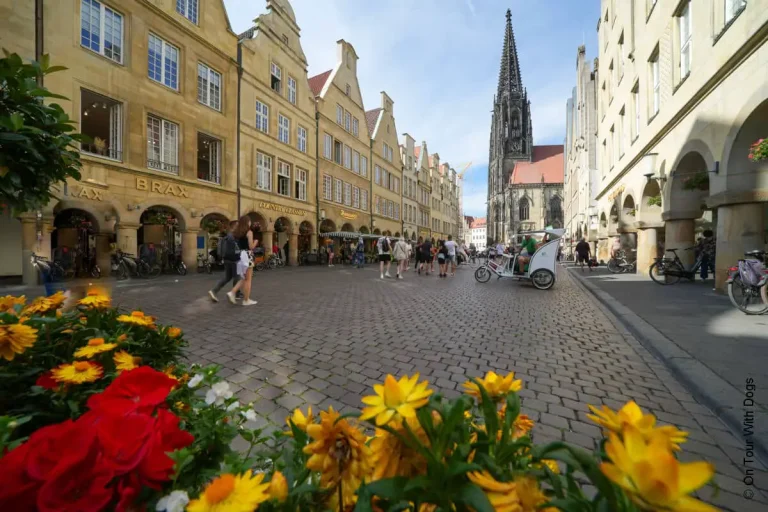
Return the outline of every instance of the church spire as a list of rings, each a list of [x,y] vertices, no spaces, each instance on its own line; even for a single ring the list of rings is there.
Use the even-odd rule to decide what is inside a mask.
[[[523,88],[516,45],[511,20],[511,9],[506,10],[506,24],[500,68],[498,88],[498,97],[509,91],[523,92]]]

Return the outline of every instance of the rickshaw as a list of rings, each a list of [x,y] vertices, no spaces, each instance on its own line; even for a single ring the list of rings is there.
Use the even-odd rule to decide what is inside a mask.
[[[505,278],[513,278],[519,280],[529,280],[538,290],[546,290],[552,288],[556,280],[556,266],[558,250],[561,242],[560,238],[564,233],[564,229],[544,229],[546,230],[524,232],[515,235],[515,246],[519,246],[522,237],[530,235],[535,237],[540,236],[543,242],[534,253],[521,273],[518,268],[518,261],[519,253],[501,255],[502,261],[498,263],[489,258],[485,265],[478,268],[475,273],[475,277],[478,282],[484,283],[489,281],[492,275],[496,275],[498,279]]]

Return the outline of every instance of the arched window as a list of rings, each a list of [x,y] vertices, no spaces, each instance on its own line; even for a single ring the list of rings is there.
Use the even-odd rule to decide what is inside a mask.
[[[519,203],[519,220],[529,220],[529,202],[527,198],[522,198]]]
[[[553,220],[562,220],[562,212],[561,201],[558,196],[555,196],[550,199],[550,216]]]

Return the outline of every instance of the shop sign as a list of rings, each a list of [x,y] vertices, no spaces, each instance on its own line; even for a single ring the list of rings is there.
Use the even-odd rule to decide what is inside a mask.
[[[178,185],[140,177],[136,177],[136,189],[140,191],[150,191],[165,195],[171,195],[176,197],[189,198],[188,190],[186,186]]]
[[[303,210],[295,208],[286,207],[272,203],[260,202],[258,207],[261,209],[272,210],[277,212],[282,213],[301,216],[305,216],[307,212]]]
[[[353,220],[357,219],[358,215],[357,214],[341,210],[340,212],[340,216],[345,219],[352,220]]]
[[[90,199],[88,200],[102,201],[104,200],[103,191],[90,187],[79,185],[79,191],[77,186],[71,188],[71,193],[67,195],[69,195],[72,197]]]
[[[624,192],[625,188],[623,185],[622,185],[613,192],[608,196],[609,201],[613,201],[616,197],[618,197]]]

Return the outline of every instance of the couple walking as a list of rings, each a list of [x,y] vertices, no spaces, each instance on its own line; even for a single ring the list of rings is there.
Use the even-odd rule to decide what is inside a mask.
[[[225,237],[219,241],[219,256],[223,260],[225,271],[225,276],[208,294],[212,301],[218,302],[217,293],[231,280],[234,288],[226,294],[228,299],[232,304],[236,304],[240,292],[244,298],[242,302],[243,306],[254,305],[258,302],[250,299],[253,270],[253,257],[252,252],[258,245],[258,240],[254,238],[252,222],[248,216],[243,216],[237,221],[230,222],[229,231]]]
[[[402,239],[398,239],[393,248],[391,241],[386,235],[377,240],[377,249],[380,265],[380,279],[391,278],[389,271],[393,256],[397,263],[396,270],[397,272],[396,279],[403,279],[403,274],[407,269],[410,252],[410,246]]]

